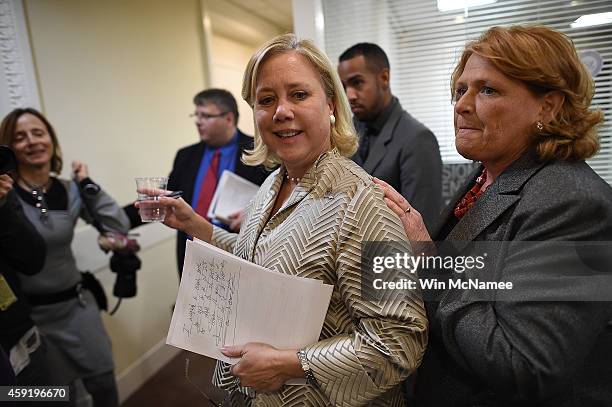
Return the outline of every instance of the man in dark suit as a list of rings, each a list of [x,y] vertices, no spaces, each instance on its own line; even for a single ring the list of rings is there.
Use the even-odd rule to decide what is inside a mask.
[[[200,139],[198,143],[180,149],[176,155],[168,183],[168,189],[174,191],[179,190],[183,191],[183,199],[190,204],[200,215],[205,216],[216,185],[216,181],[224,170],[228,170],[258,185],[262,183],[269,173],[265,171],[263,167],[253,167],[245,165],[241,160],[243,152],[253,147],[253,139],[240,131],[237,127],[239,115],[236,101],[230,92],[222,89],[208,89],[196,94],[193,100],[196,109],[193,115]],[[184,258],[186,235],[179,231],[176,245],[179,274],[181,273]],[[229,226],[229,230],[239,230],[243,214],[237,214]],[[209,185],[211,180],[209,172],[212,166],[216,167],[214,185]]]
[[[349,48],[340,56],[338,71],[349,100],[354,117],[354,123],[360,138],[358,151],[352,159],[370,174],[389,183],[409,201],[422,215],[428,228],[432,227],[434,221],[438,218],[441,207],[441,172],[442,164],[437,140],[430,130],[403,110],[397,98],[392,95],[389,84],[390,76],[390,68],[388,59],[385,53],[379,46],[369,43],[359,43]]]

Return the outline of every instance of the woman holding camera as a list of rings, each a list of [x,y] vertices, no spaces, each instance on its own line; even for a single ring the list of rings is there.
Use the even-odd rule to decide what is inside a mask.
[[[117,406],[118,400],[110,342],[100,316],[100,311],[90,287],[78,269],[70,246],[74,235],[74,229],[79,216],[90,221],[90,216],[84,208],[90,208],[106,227],[126,234],[130,224],[125,214],[112,198],[98,188],[88,177],[87,166],[76,161],[72,165],[76,183],[60,179],[51,174],[60,174],[62,167],[61,151],[53,127],[41,113],[34,109],[27,108],[14,110],[5,117],[0,126],[0,144],[9,144],[17,158],[15,189],[26,216],[43,238],[47,246],[47,253],[43,270],[36,275],[21,277],[22,286],[32,306],[32,318],[44,336],[49,346],[48,361],[52,369],[52,379],[56,385],[72,385],[80,378],[93,399],[95,406]],[[82,194],[78,191],[88,185],[93,192]],[[88,199],[86,207],[82,199]]]
[[[0,353],[5,352],[9,363],[7,368],[0,367],[0,371],[14,375],[14,383],[21,386],[32,385],[47,385],[49,380],[48,370],[45,359],[46,345],[42,339],[30,316],[31,311],[20,285],[19,275],[33,275],[40,272],[43,266],[46,252],[45,242],[24,215],[23,210],[15,195],[12,178],[6,173],[12,165],[4,166],[8,161],[0,160],[0,191],[0,270]],[[4,146],[0,146],[0,153],[8,152],[8,160],[12,163],[12,153]],[[7,385],[9,379],[0,372],[0,385]]]

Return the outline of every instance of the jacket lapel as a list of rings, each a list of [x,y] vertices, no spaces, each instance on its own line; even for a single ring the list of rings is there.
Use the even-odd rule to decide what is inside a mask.
[[[314,188],[317,184],[318,179],[318,175],[321,170],[322,166],[326,160],[337,158],[340,156],[337,150],[333,149],[321,155],[301,179],[285,202],[277,212],[275,216],[281,213],[302,201]],[[281,168],[281,172],[284,173],[284,168]]]
[[[440,237],[440,234],[443,228],[449,221],[454,214],[454,209],[462,198],[474,184],[476,179],[482,171],[483,167],[481,163],[466,179],[466,182],[457,190],[447,205],[441,213],[439,222],[433,227],[430,235],[432,236],[434,240],[444,240],[445,237]]]
[[[278,194],[282,185],[284,175],[284,171],[281,167],[273,174],[273,178],[268,189],[262,197],[253,201],[253,205],[251,211],[251,217],[253,220],[246,226],[250,234],[253,228],[255,232],[251,235],[259,237],[268,222],[269,215],[271,212]],[[257,240],[255,240],[249,249],[250,259],[254,258],[255,251],[257,244]],[[266,181],[263,187],[268,184]]]
[[[297,204],[305,198],[311,191],[315,184],[314,179],[310,178],[303,177],[285,202],[279,209],[277,213],[278,214]],[[312,176],[313,174],[307,174]]]
[[[445,239],[456,241],[455,248],[460,251],[471,241],[475,240],[488,226],[492,224],[510,207],[521,199],[520,192],[523,186],[544,164],[536,160],[535,152],[529,151],[522,156],[508,167],[487,189],[474,205],[457,224]],[[468,183],[470,187],[473,183],[473,179]],[[456,205],[454,201],[452,208]],[[452,213],[446,216],[453,216]],[[482,171],[482,165],[479,170]]]
[[[235,169],[235,173],[240,176],[244,178],[248,179],[248,175],[250,171],[254,171],[256,168],[247,166],[241,160],[243,152],[248,149],[253,149],[253,139],[240,131],[241,130],[237,129],[238,134],[238,138],[237,142],[238,144],[238,148],[236,154]]]
[[[192,151],[190,158],[187,162],[185,170],[186,179],[184,184],[184,195],[183,197],[186,202],[191,203],[193,199],[193,197],[198,170],[201,163],[205,148],[204,142],[199,142]]]
[[[463,250],[466,245],[473,240],[485,229],[490,225],[504,212],[511,206],[520,199],[519,195],[506,195],[499,193],[499,189],[492,184],[478,200],[476,204],[470,209],[448,235],[447,240],[453,240],[455,248],[459,251]]]
[[[367,159],[363,165],[363,169],[369,174],[372,174],[373,172],[380,163],[385,155],[387,150],[387,145],[391,140],[393,136],[393,132],[401,117],[402,113],[401,104],[397,103],[393,109],[389,118],[378,136],[374,138],[374,143],[370,148]]]

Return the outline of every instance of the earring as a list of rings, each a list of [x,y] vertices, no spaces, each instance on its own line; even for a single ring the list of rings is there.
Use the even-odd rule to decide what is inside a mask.
[[[332,126],[335,124],[336,120],[335,116],[332,113],[330,116],[330,122]]]
[[[540,133],[543,130],[544,126],[542,122],[541,121],[537,121],[536,126],[537,129]]]

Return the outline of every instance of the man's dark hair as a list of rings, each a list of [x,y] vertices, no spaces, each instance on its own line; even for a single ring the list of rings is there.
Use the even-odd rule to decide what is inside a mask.
[[[231,93],[227,90],[215,88],[211,88],[200,92],[194,96],[193,103],[197,106],[202,106],[209,103],[216,105],[222,112],[232,112],[234,116],[234,124],[237,125],[239,116],[237,102]]]
[[[389,59],[383,49],[377,45],[372,43],[359,43],[352,46],[342,53],[339,58],[339,63],[362,55],[370,68],[374,72],[379,72],[383,69],[390,69]]]

